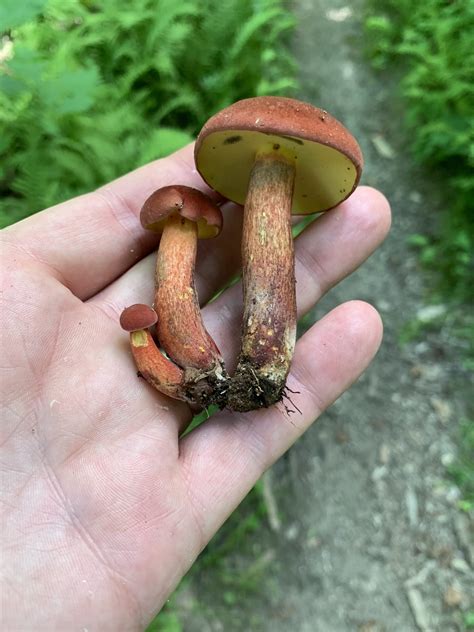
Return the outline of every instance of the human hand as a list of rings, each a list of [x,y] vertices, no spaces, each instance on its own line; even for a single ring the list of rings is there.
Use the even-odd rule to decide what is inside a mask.
[[[313,326],[298,342],[288,383],[301,414],[288,418],[282,405],[244,415],[223,410],[185,437],[178,438],[193,416],[186,404],[165,398],[136,376],[127,336],[117,324],[123,307],[135,302],[152,303],[155,236],[143,231],[137,218],[142,201],[157,187],[178,183],[207,190],[194,168],[191,146],[172,156],[143,167],[94,192],[49,209],[2,232],[2,387],[4,408],[2,430],[3,630],[101,630],[143,630],[209,540],[262,474],[366,368],[380,344],[382,328],[378,314],[370,305],[354,301],[341,305]],[[390,224],[388,204],[381,194],[363,186],[336,209],[316,220],[295,240],[298,312],[305,314],[324,292],[359,266],[383,240]],[[239,260],[239,225],[242,213],[231,204],[224,205],[225,228],[219,239],[203,242],[198,260],[197,287],[203,305],[236,273]],[[205,323],[232,371],[239,345],[241,303],[240,286],[233,286],[204,308]]]

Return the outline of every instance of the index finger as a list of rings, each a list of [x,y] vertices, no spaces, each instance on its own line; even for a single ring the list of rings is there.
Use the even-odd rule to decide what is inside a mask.
[[[21,245],[21,252],[43,265],[76,295],[83,300],[91,297],[118,277],[154,248],[158,240],[157,236],[141,227],[138,216],[142,203],[155,189],[171,184],[183,184],[201,189],[215,198],[217,194],[208,188],[194,166],[193,145],[188,146],[166,158],[152,162],[92,192],[57,205],[30,217],[4,231],[5,240],[14,246]]]

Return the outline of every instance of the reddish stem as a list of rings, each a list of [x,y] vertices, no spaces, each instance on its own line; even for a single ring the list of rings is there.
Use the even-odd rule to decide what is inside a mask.
[[[230,385],[228,403],[231,408],[243,412],[271,405],[281,400],[293,353],[296,335],[296,310],[293,239],[291,229],[291,210],[295,169],[293,164],[282,156],[271,153],[257,156],[251,174],[244,212],[244,222],[242,244],[244,307],[242,343],[238,366]]]
[[[184,372],[169,360],[160,352],[148,330],[142,329],[130,333],[130,343],[132,352],[138,371],[142,377],[161,393],[173,398],[188,401],[183,388],[184,376]]]
[[[204,326],[194,283],[194,275],[197,247],[197,223],[173,213],[167,220],[163,232],[158,252],[156,270],[156,286],[154,307],[159,316],[157,326],[157,336],[161,346],[172,359],[185,370],[185,381],[191,399],[194,395],[197,405],[204,407],[213,402],[223,406],[227,380],[222,358],[218,348]]]

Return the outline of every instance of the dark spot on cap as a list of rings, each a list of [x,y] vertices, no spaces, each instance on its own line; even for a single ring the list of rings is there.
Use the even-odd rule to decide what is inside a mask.
[[[283,136],[281,137],[291,142],[295,143],[299,145],[304,145],[304,142],[300,139],[287,136]]]
[[[280,144],[276,143],[273,146],[273,148],[275,151],[280,149]]]
[[[242,140],[242,136],[238,135],[233,135],[235,136],[231,136],[225,139],[223,144],[225,145],[229,145],[234,144]]]

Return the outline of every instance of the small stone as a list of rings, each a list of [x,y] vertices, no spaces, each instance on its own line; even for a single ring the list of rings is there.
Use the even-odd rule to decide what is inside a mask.
[[[419,591],[413,587],[407,590],[408,600],[416,623],[419,629],[423,632],[428,632],[431,628],[429,614]]]
[[[395,150],[392,147],[384,137],[380,134],[376,134],[371,137],[372,142],[376,150],[382,158],[391,159],[395,158],[396,154]]]
[[[472,530],[471,521],[467,515],[459,512],[454,519],[454,525],[456,534],[459,544],[467,558],[468,564],[474,565],[474,540]]]
[[[381,311],[383,311],[388,312],[390,309],[391,311],[391,304],[387,301],[383,299],[379,299],[377,302],[377,308]]]
[[[416,354],[421,355],[428,352],[430,350],[430,346],[425,342],[423,341],[416,344],[415,349]]]
[[[412,202],[418,204],[422,202],[422,195],[417,191],[413,191],[409,193],[408,199]]]
[[[451,453],[446,453],[441,455],[441,462],[444,467],[448,467],[454,463],[455,459],[455,455]]]
[[[336,22],[341,22],[345,21],[351,17],[352,17],[353,13],[352,9],[348,6],[347,6],[336,9],[329,9],[325,15],[328,20]]]
[[[383,443],[380,447],[379,452],[379,458],[380,462],[384,465],[387,465],[390,459],[390,449],[388,445]]]
[[[299,528],[297,524],[293,522],[293,524],[289,526],[285,533],[285,538],[289,541],[293,541],[297,539],[299,535]]]
[[[263,485],[263,496],[267,512],[268,520],[270,528],[275,532],[279,532],[281,528],[281,522],[276,498],[273,490],[272,475],[271,470],[267,470],[262,477]]]
[[[446,493],[446,500],[450,503],[456,504],[459,500],[461,496],[461,494],[460,490],[457,486],[453,485],[448,488],[448,489]]]
[[[348,61],[349,62],[345,62],[342,66],[342,76],[346,79],[351,79],[354,75],[354,65],[352,62]]]
[[[470,568],[466,561],[462,558],[456,557],[451,560],[451,567],[455,570],[464,573],[468,573],[470,572]]]
[[[452,408],[449,402],[434,396],[430,398],[430,402],[433,409],[436,413],[440,420],[444,423],[448,422],[452,416]]]
[[[454,608],[459,606],[463,602],[464,596],[460,589],[454,585],[450,585],[446,590],[443,597],[444,603],[449,607]]]
[[[385,476],[387,472],[387,468],[383,465],[375,468],[374,469],[372,473],[371,477],[374,482],[376,482],[380,480]]]
[[[440,318],[445,315],[446,311],[446,306],[441,304],[436,305],[430,305],[423,307],[417,311],[416,316],[418,321],[422,323],[430,323]]]
[[[416,494],[412,488],[408,488],[406,492],[405,498],[406,502],[408,517],[410,526],[413,527],[417,525],[418,521],[418,502]]]
[[[372,518],[372,521],[375,527],[377,528],[381,527],[383,523],[383,519],[381,514],[374,514]]]

